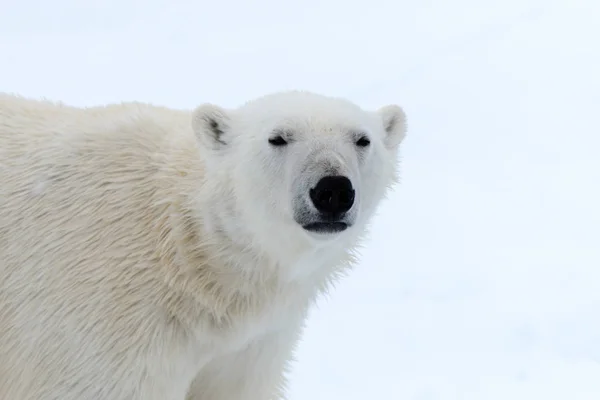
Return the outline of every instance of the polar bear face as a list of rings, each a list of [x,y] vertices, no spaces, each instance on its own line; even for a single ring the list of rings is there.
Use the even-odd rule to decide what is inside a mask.
[[[397,105],[390,105],[373,112],[365,111],[347,101],[305,92],[283,92],[262,97],[235,109],[226,109],[210,104],[199,106],[193,113],[193,128],[205,158],[207,181],[214,180],[220,184],[213,187],[214,201],[210,218],[227,231],[246,232],[253,242],[268,246],[276,243],[281,248],[329,242],[360,234],[385,194],[388,187],[396,181],[397,150],[406,132],[405,114]]]

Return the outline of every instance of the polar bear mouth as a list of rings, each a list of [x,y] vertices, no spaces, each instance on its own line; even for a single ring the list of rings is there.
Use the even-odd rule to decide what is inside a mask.
[[[315,222],[303,225],[303,228],[308,231],[318,233],[336,233],[344,231],[348,228],[348,224],[344,222],[335,221],[337,222]]]

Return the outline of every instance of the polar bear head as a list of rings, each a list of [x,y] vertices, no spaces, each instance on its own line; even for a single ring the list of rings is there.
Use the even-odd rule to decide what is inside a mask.
[[[374,111],[365,111],[349,101],[305,92],[296,91],[276,93],[251,101],[235,109],[227,109],[211,104],[200,105],[193,113],[193,129],[205,161],[207,190],[211,200],[203,216],[217,229],[239,238],[245,237],[245,246],[259,246],[271,253],[280,253],[282,258],[306,248],[330,245],[334,242],[353,241],[360,235],[390,186],[396,182],[397,150],[406,133],[405,114],[399,106],[389,105]]]

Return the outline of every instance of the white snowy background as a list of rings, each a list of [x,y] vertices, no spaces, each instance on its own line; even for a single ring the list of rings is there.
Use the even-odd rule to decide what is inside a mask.
[[[359,266],[312,314],[290,375],[289,400],[373,399],[424,400],[559,400],[600,399],[600,4],[597,0],[418,0],[205,1],[157,0],[2,0],[0,7],[0,90],[84,105],[136,100],[189,109],[206,100],[233,107],[255,96],[282,89],[306,89],[348,98],[369,109],[393,102],[404,106],[409,118],[409,134],[403,145],[402,183],[381,208]]]

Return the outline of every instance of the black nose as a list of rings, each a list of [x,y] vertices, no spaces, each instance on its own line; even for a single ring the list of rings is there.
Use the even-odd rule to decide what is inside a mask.
[[[310,197],[314,205],[319,212],[327,214],[340,214],[349,211],[354,203],[355,195],[351,182],[347,177],[341,176],[327,176],[320,179],[315,187],[310,190]]]

